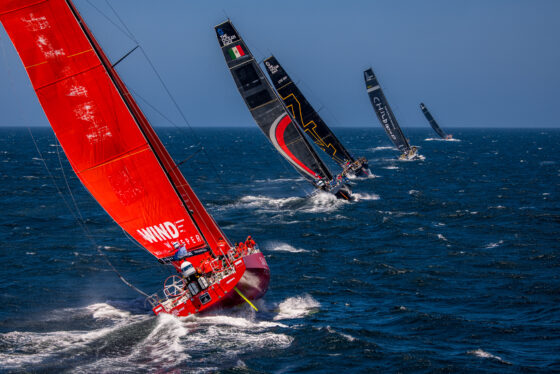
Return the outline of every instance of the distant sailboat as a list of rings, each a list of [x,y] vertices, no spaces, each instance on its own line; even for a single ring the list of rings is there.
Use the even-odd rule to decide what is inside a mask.
[[[251,249],[233,247],[215,221],[205,209],[183,176],[73,4],[71,0],[4,0],[0,6],[0,19],[18,52],[45,113],[74,171],[84,186],[105,210],[124,230],[161,263],[172,264],[183,276],[171,275],[164,283],[163,295],[155,294],[148,298],[155,314],[164,313],[185,316],[218,306],[226,306],[261,297],[266,292],[270,278],[268,265],[262,253],[250,242]]]
[[[264,60],[264,64],[276,90],[300,127],[315,143],[348,173],[353,175],[366,177],[371,175],[367,160],[363,157],[356,159],[351,155],[334,134],[307,100],[279,63],[275,57],[272,56]]]
[[[427,108],[424,104],[425,103],[420,103],[420,107],[423,113],[433,129],[442,139],[452,139],[452,135],[451,134],[447,134],[442,130],[433,117]]]
[[[332,193],[339,198],[347,200],[351,198],[351,190],[345,183],[342,175],[334,176],[320,158],[297,125],[295,121],[264,75],[242,38],[229,20],[214,27],[228,67],[239,91],[258,126],[280,154],[305,178],[314,185],[317,189]]]
[[[373,72],[372,67],[364,71],[364,77],[368,94],[372,105],[377,116],[382,126],[395,145],[402,153],[399,159],[404,160],[412,160],[419,159],[417,152],[417,147],[411,146],[402,131],[390,107],[386,98],[376,77]]]

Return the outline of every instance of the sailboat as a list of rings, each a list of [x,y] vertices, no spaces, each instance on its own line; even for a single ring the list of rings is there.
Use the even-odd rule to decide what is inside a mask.
[[[292,116],[269,83],[255,59],[231,22],[228,20],[214,27],[228,67],[232,75],[237,87],[256,123],[275,148],[295,169],[317,189],[334,194],[338,198],[347,200],[351,199],[351,190],[345,183],[345,176],[341,174],[334,176],[315,151],[295,122]]]
[[[441,138],[447,140],[452,139],[452,135],[451,134],[447,134],[442,130],[424,104],[425,103],[420,103],[420,107],[423,113],[433,129]]]
[[[273,55],[263,61],[268,74],[278,94],[295,119],[298,125],[313,141],[318,146],[338,164],[342,167],[345,173],[357,176],[367,177],[372,175],[368,167],[368,161],[363,157],[355,159],[342,144],[307,100],[299,89],[282,67]]]
[[[163,289],[148,297],[154,314],[167,313],[179,316],[185,316],[262,297],[268,288],[270,273],[265,259],[255,242],[248,249],[233,246],[191,188],[98,43],[71,0],[5,0],[0,3],[0,20],[19,54],[41,105],[64,151],[73,170],[86,189],[120,227],[162,264],[171,264],[181,276],[172,274],[164,282]]]
[[[404,135],[391,109],[378,81],[371,68],[364,71],[364,76],[366,87],[371,103],[378,118],[382,126],[394,144],[402,153],[399,157],[400,160],[413,160],[420,159],[420,157],[417,153],[417,147],[410,145],[407,139]]]

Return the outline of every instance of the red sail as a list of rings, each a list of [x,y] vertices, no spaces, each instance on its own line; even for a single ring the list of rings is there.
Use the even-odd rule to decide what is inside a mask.
[[[75,172],[85,187],[116,222],[143,246],[159,259],[174,254],[173,242],[183,243],[189,251],[208,245],[214,249],[219,238],[225,237],[211,216],[207,213],[120,79],[71,2],[63,0],[3,0],[0,4],[0,19],[18,52],[46,115]]]

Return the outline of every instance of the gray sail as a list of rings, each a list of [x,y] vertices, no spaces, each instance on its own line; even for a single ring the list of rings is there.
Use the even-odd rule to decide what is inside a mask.
[[[404,153],[409,152],[411,148],[409,143],[402,131],[390,107],[378,81],[371,68],[370,68],[363,72],[368,94],[372,105],[378,118],[389,137],[400,151]]]
[[[333,179],[332,175],[326,166],[319,157],[296,124],[292,117],[276,94],[249,50],[230,21],[229,20],[215,27],[216,34],[224,55],[228,67],[239,90],[254,119],[265,135],[282,156],[293,165],[298,172],[315,185],[322,184],[321,181],[327,182]]]

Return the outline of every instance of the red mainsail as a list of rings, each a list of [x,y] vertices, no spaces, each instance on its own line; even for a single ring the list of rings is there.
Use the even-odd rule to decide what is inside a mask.
[[[209,246],[214,249],[220,237],[227,240],[213,219],[203,207],[121,80],[70,0],[1,0],[0,5],[0,20],[17,50],[48,119],[73,169],[85,187],[116,222],[145,248],[158,258],[168,257],[174,253],[173,242],[183,243],[188,251]]]

